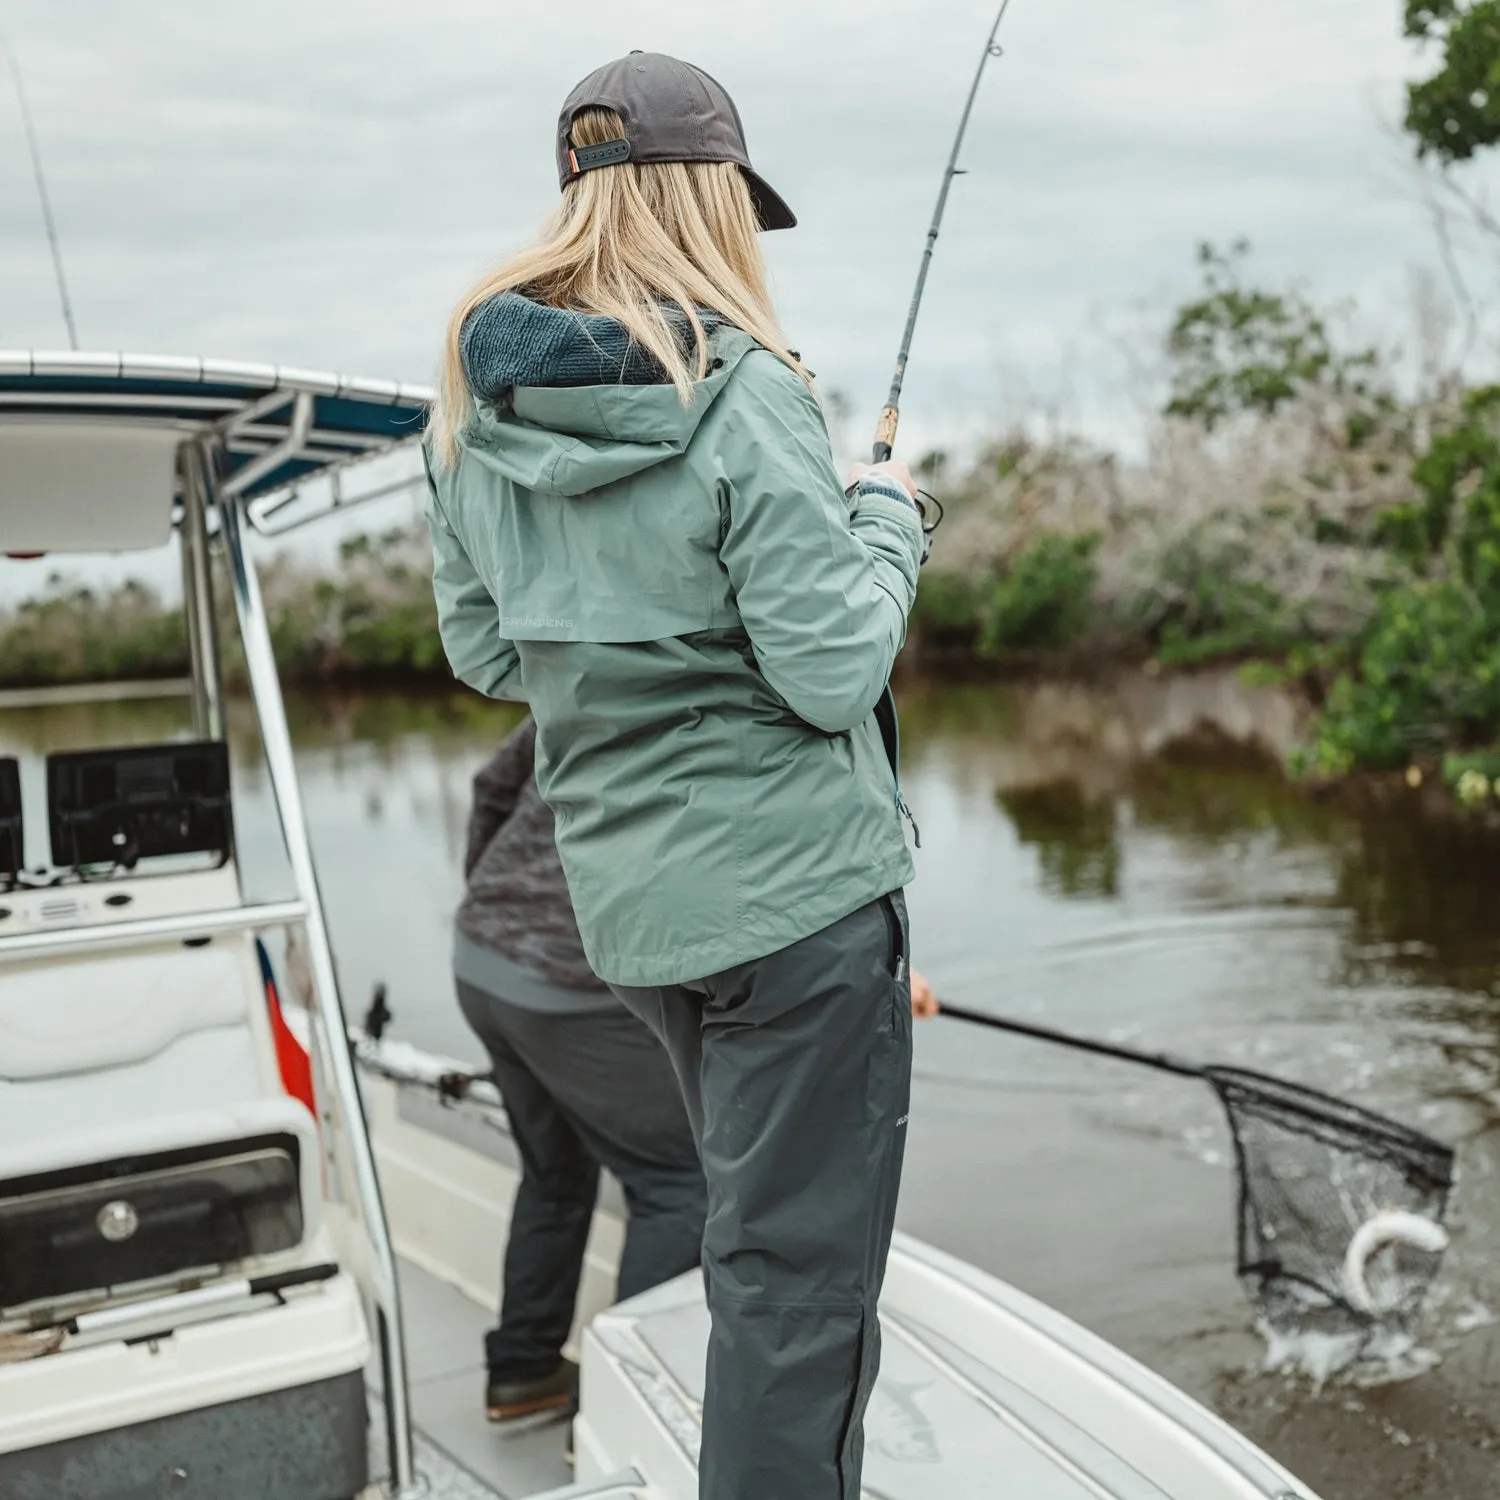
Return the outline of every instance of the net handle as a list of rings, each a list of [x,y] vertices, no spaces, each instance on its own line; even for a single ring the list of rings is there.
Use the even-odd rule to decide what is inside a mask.
[[[1205,1067],[1165,1052],[1151,1052],[1084,1037],[1027,1022],[976,1011],[943,1002],[939,1015],[1072,1048],[1081,1051],[1125,1061],[1179,1076],[1206,1080],[1211,1076]]]
[[[1451,1184],[1453,1150],[1445,1144],[1406,1125],[1327,1094],[1269,1076],[1242,1069],[1196,1063],[1172,1053],[1132,1048],[998,1015],[976,1011],[943,1002],[939,1015],[1176,1075],[1208,1082],[1233,1120],[1233,1102],[1229,1095],[1237,1083],[1241,1090],[1272,1088],[1281,1091],[1276,1100],[1277,1107],[1315,1123],[1327,1120],[1327,1110],[1336,1111],[1336,1119],[1346,1123],[1355,1116],[1360,1130],[1399,1150],[1431,1153],[1435,1160],[1428,1174],[1446,1190]],[[1296,1097],[1281,1097],[1290,1090]]]

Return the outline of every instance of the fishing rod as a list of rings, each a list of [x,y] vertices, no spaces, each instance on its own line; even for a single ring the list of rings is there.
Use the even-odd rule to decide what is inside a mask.
[[[953,179],[965,171],[956,165],[985,68],[991,58],[999,58],[1004,52],[995,40],[1011,1],[1003,0],[986,41],[964,107],[945,170],[922,256],[887,402],[878,419],[871,462],[880,463],[891,458],[899,420],[899,405],[910,348],[930,266]]]
[[[12,76],[25,132],[62,309],[71,347],[75,351],[80,348],[60,250],[60,244],[44,173],[38,138],[25,89],[18,58],[4,30],[0,28],[0,52],[4,53]]]

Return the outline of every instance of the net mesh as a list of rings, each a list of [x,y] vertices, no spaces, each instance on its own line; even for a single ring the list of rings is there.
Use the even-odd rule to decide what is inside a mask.
[[[1441,1225],[1453,1182],[1453,1152],[1438,1141],[1360,1108],[1286,1082],[1239,1069],[1212,1067],[1205,1071],[1224,1106],[1235,1141],[1239,1172],[1238,1267],[1262,1316],[1274,1330],[1321,1328],[1330,1332],[1405,1322],[1418,1310],[1439,1267],[1444,1236],[1403,1215]],[[1430,1239],[1429,1249],[1412,1241]]]

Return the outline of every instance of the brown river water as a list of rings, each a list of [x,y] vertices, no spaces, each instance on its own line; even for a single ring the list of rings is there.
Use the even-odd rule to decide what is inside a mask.
[[[1233,1175],[1222,1113],[1207,1087],[941,1019],[922,1025],[901,1227],[1022,1286],[1128,1350],[1228,1417],[1329,1500],[1496,1500],[1500,1480],[1500,843],[1410,797],[1316,797],[1282,777],[1277,761],[1299,732],[1296,705],[1227,672],[1178,677],[1124,676],[1092,686],[1056,682],[908,689],[903,699],[904,784],[924,839],[910,898],[916,962],[952,1002],[1287,1076],[1403,1119],[1460,1147],[1453,1244],[1419,1330],[1442,1364],[1410,1380],[1370,1389],[1263,1373],[1249,1307],[1233,1273]],[[515,715],[471,696],[295,694],[288,705],[346,1001],[361,1008],[377,979],[389,983],[396,1036],[477,1061],[450,991],[447,954],[470,775]],[[147,741],[185,732],[177,703],[0,708],[0,750],[32,761],[49,748]],[[248,883],[257,897],[284,894],[286,881],[248,706],[235,711],[237,830]],[[31,802],[27,826],[44,827],[44,808]],[[41,767],[22,768],[34,798]]]

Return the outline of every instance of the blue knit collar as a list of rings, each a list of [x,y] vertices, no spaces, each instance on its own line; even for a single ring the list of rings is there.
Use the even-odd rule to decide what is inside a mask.
[[[483,302],[464,324],[460,346],[471,389],[483,399],[494,399],[507,389],[611,384],[646,385],[665,382],[663,367],[612,318],[554,308],[513,292],[502,293]],[[685,342],[689,336],[689,324],[675,307],[667,315]],[[707,328],[723,319],[706,309],[702,315]]]

